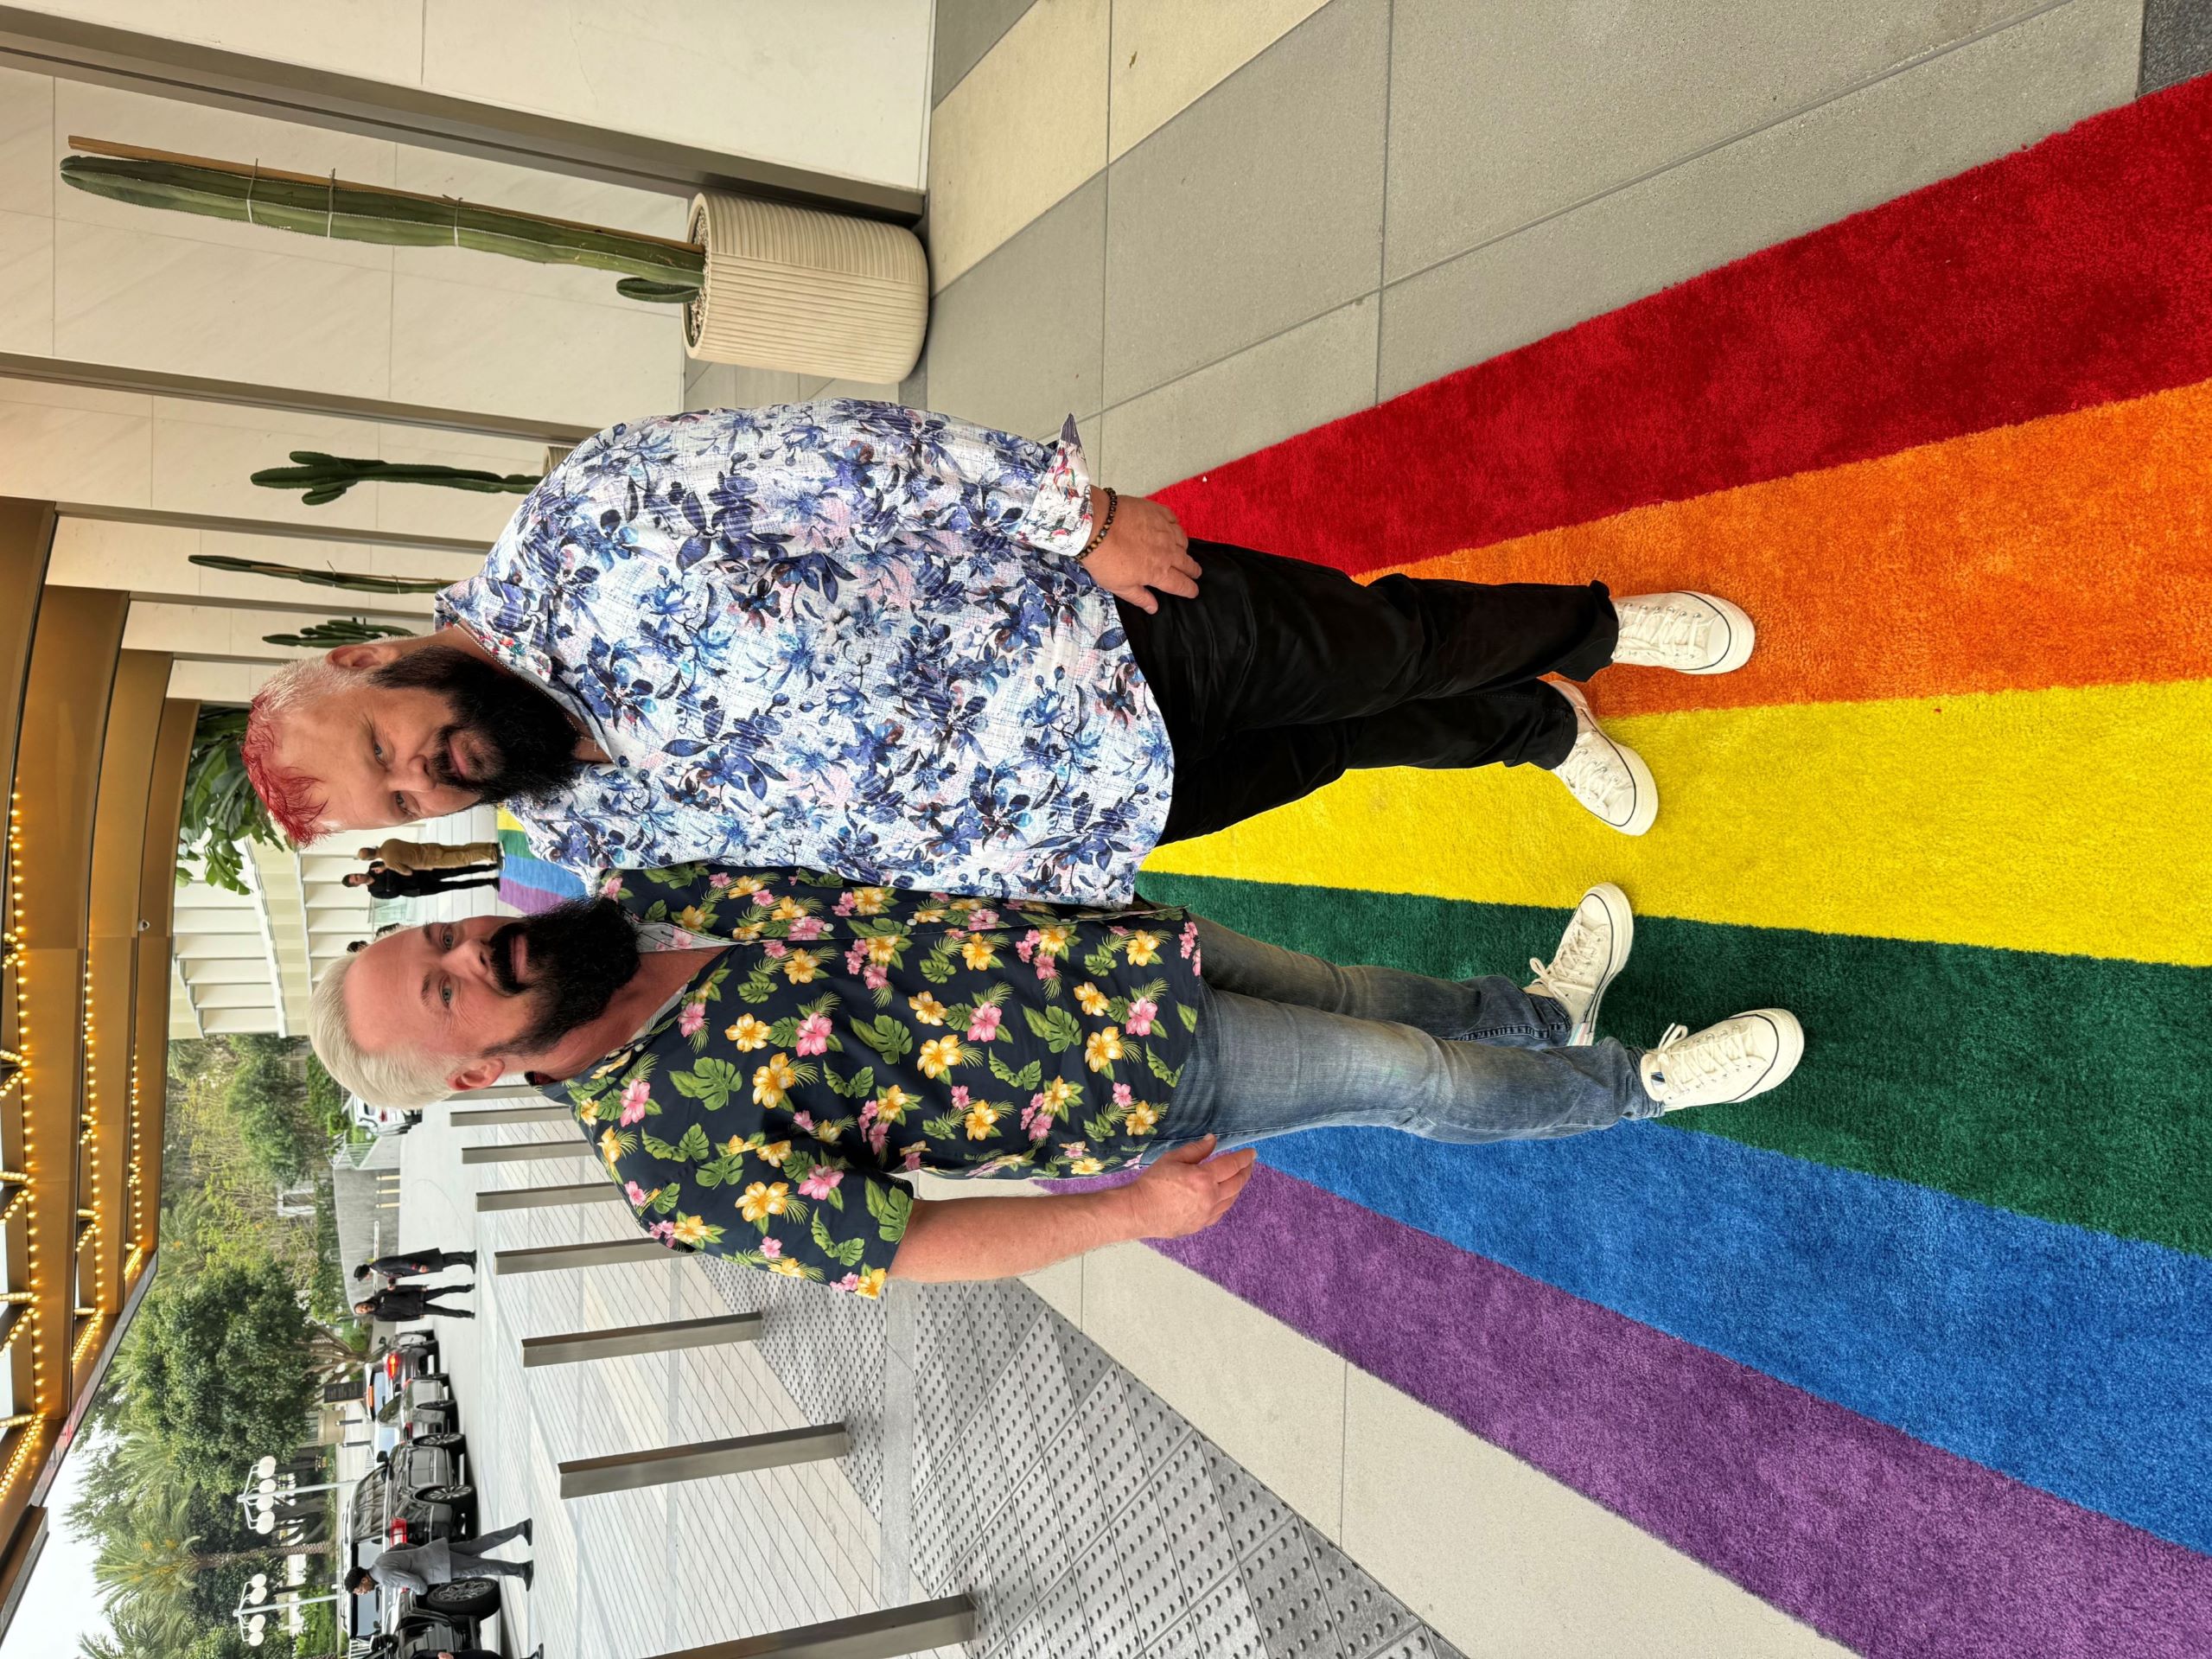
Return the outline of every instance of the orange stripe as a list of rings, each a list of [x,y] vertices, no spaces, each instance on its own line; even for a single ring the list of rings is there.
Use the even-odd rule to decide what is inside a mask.
[[[1616,596],[1684,587],[1715,591],[1745,607],[1759,628],[1758,654],[1739,673],[1705,679],[1630,670],[1603,676],[1591,700],[1606,715],[1802,702],[1845,701],[2212,677],[2212,381],[2161,393],[1928,445],[1880,458],[1641,509],[1399,567],[1415,575],[1490,582],[1605,580]]]

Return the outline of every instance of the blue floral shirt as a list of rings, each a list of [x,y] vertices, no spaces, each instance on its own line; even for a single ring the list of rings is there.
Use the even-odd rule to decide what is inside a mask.
[[[438,621],[463,626],[506,666],[550,689],[611,758],[556,794],[508,801],[538,856],[581,872],[685,862],[818,869],[864,882],[1006,898],[1123,905],[1166,820],[1173,755],[1157,707],[1129,651],[1112,598],[1075,560],[1091,532],[1088,471],[1071,422],[1053,446],[886,404],[831,403],[689,413],[613,427],[583,443],[526,498],[477,575],[439,596]]]

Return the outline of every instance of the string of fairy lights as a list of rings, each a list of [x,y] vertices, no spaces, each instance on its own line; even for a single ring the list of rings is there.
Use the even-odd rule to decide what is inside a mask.
[[[80,1018],[83,1045],[81,1108],[77,1141],[79,1167],[86,1176],[84,1184],[90,1203],[78,1212],[86,1224],[76,1238],[77,1260],[81,1263],[89,1251],[94,1267],[94,1293],[89,1304],[76,1309],[81,1327],[72,1352],[73,1369],[92,1350],[105,1325],[107,1300],[107,1253],[102,1247],[100,1168],[97,1121],[97,1071],[91,961],[88,952],[80,991]],[[80,1275],[72,1292],[81,1292]]]
[[[8,1208],[10,1216],[19,1207],[34,1211],[34,1177],[38,1168],[33,1144],[33,1056],[29,1037],[29,977],[24,969],[20,794],[11,789],[7,833],[5,966],[14,971],[19,1050],[14,1056],[17,1068],[14,1079],[21,1091],[22,1149],[24,1180]],[[0,1351],[0,1362],[12,1363],[14,1343],[29,1332],[32,1366],[31,1417],[42,1419],[48,1410],[48,1382],[35,1300],[18,1308]],[[0,1477],[0,1498],[11,1490],[39,1440],[38,1435],[17,1435],[14,1452]],[[27,1224],[26,1284],[34,1287],[40,1284],[37,1228]],[[35,1213],[27,1213],[26,1221],[35,1224]]]
[[[35,1145],[33,1095],[38,1080],[33,1065],[22,877],[22,841],[20,793],[10,792],[4,911],[8,927],[0,936],[0,973],[13,971],[19,1050],[0,1049],[0,1103],[20,1093],[21,1170],[0,1169],[0,1227],[21,1216],[25,1222],[24,1290],[0,1290],[0,1305],[14,1313],[0,1339],[0,1367],[14,1364],[17,1343],[28,1338],[32,1375],[28,1407],[0,1420],[0,1433],[49,1421],[56,1413],[55,1379],[39,1312],[38,1289],[42,1284],[36,1187],[41,1167]],[[73,1235],[76,1263],[91,1253],[94,1286],[89,1305],[78,1305],[82,1280],[73,1277],[70,1287],[77,1333],[67,1377],[93,1350],[107,1325],[117,1267],[102,1245],[111,1216],[109,1182],[101,1167],[97,1036],[91,962],[88,954],[80,989],[82,1106],[73,1152],[85,1173],[83,1206],[74,1211],[83,1230]],[[147,1259],[143,1243],[143,1145],[141,1133],[142,1077],[135,1052],[129,1069],[126,1158],[121,1197],[127,1209],[121,1229],[131,1246],[119,1272],[126,1284]],[[43,1440],[36,1434],[18,1435],[0,1478],[0,1499],[8,1495]]]

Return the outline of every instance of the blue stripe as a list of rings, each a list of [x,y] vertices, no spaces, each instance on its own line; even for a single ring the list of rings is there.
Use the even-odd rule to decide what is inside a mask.
[[[1648,1123],[1558,1141],[1457,1147],[1376,1130],[1315,1131],[1266,1143],[1261,1156],[1276,1169],[2066,1499],[2212,1554],[2212,1260],[1983,1206],[1945,1193]]]
[[[586,895],[583,879],[563,867],[532,857],[507,854],[502,861],[502,878],[563,900],[580,898]]]

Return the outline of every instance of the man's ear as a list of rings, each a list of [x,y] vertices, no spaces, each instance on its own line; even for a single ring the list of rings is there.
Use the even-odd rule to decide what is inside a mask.
[[[334,648],[327,654],[327,660],[335,667],[350,671],[369,670],[382,667],[405,654],[405,648],[416,641],[387,640],[351,644]]]
[[[496,1082],[507,1069],[505,1061],[494,1056],[475,1061],[449,1077],[449,1085],[456,1093],[488,1087]]]

